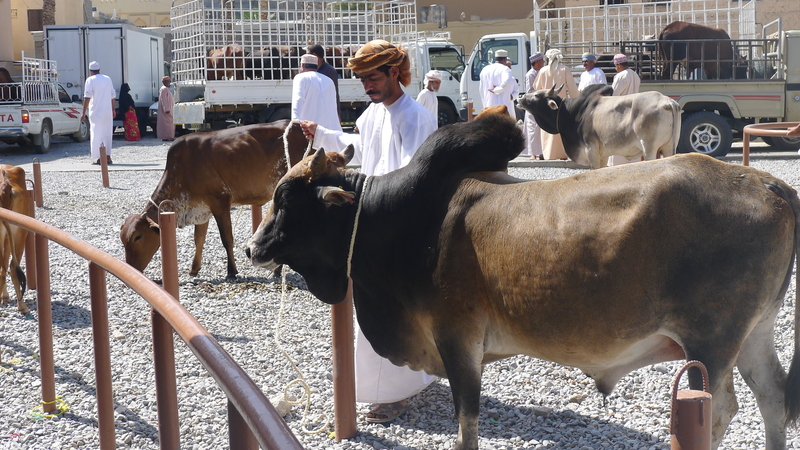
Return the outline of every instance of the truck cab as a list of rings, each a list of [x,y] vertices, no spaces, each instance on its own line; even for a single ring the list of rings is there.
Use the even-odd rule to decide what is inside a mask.
[[[415,97],[424,87],[424,75],[431,70],[437,70],[443,73],[443,79],[437,95],[438,99],[438,120],[439,126],[454,123],[459,119],[458,112],[460,93],[460,85],[463,75],[465,66],[463,58],[463,52],[460,48],[449,42],[447,37],[426,38],[421,34],[420,38],[410,45],[409,52],[413,54],[418,66],[416,79],[420,85],[407,88],[406,92]]]

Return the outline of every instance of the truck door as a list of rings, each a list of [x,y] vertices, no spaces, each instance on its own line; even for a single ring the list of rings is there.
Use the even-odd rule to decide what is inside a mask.
[[[460,83],[464,69],[464,64],[461,53],[458,48],[452,45],[442,45],[428,47],[430,69],[434,70],[438,70],[442,73],[443,79],[439,90],[437,94],[439,100],[438,115],[439,126],[456,122],[458,102],[460,95]]]
[[[123,53],[122,40],[123,39],[121,26],[113,28],[85,28],[85,37],[84,44],[87,64],[92,61],[98,61],[101,67],[100,72],[110,77],[113,82],[114,88],[118,95],[121,84],[128,81],[123,78],[123,62],[122,57]]]
[[[161,86],[160,73],[161,59],[162,61],[163,56],[160,51],[157,39],[151,38],[150,41],[150,60],[151,100],[158,98],[158,92]]]
[[[57,61],[57,67],[59,78],[59,82],[66,90],[70,97],[77,94],[82,100],[84,83],[88,69],[88,62],[84,64],[85,59],[82,41],[83,30],[79,28],[59,29],[53,29],[45,27],[45,58]]]
[[[502,49],[508,51],[508,57],[512,62],[512,73],[522,92],[524,78],[528,65],[524,34],[519,34],[515,36],[508,35],[504,37],[500,35],[492,35],[483,37],[477,44],[467,63],[461,84],[461,92],[462,108],[465,108],[468,100],[472,101],[475,114],[481,113],[483,106],[480,89],[480,74],[483,68],[494,62],[494,55],[496,51]]]

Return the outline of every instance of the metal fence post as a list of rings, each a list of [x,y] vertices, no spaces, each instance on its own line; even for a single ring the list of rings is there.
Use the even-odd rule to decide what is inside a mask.
[[[41,171],[40,162],[38,158],[34,158],[32,167],[33,169],[34,194],[35,196],[34,198],[36,207],[43,207],[43,198],[41,176]]]
[[[104,144],[105,143],[101,143],[99,150],[100,156],[100,161],[102,181],[103,187],[109,188],[110,184],[109,179],[107,159],[106,148]]]
[[[111,366],[109,335],[107,294],[106,283],[106,271],[93,262],[89,262],[90,295],[96,382],[96,393],[98,412],[98,425],[101,450],[116,449]]]
[[[53,339],[52,326],[52,314],[50,284],[49,268],[48,239],[44,236],[36,234],[35,238],[36,256],[36,267],[38,284],[37,297],[37,307],[39,327],[39,342],[40,366],[42,387],[43,411],[48,414],[56,409],[54,370]]]
[[[347,293],[344,301],[338,304],[333,305],[331,309],[332,321],[333,373],[334,394],[334,415],[336,442],[353,437],[357,435],[355,391],[354,342],[352,287],[352,280],[349,280]]]
[[[31,232],[28,232],[25,245],[25,251],[24,251],[26,267],[26,277],[28,290],[37,290],[36,262],[35,239],[35,233]],[[36,186],[35,183],[33,189],[26,190],[31,200],[30,205],[30,209],[27,215],[30,217],[35,218],[35,210],[34,199]]]

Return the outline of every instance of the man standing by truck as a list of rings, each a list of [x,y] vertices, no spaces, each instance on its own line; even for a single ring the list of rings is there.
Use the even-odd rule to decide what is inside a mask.
[[[170,141],[174,139],[175,131],[173,111],[174,107],[174,97],[170,89],[171,80],[169,76],[164,76],[162,79],[163,86],[159,89],[158,104],[158,115],[156,130],[157,128],[157,137],[162,139],[162,141]]]
[[[432,70],[425,74],[425,88],[420,91],[416,100],[436,117],[438,123],[438,99],[436,94],[440,88],[443,77],[441,73],[437,70]]]
[[[603,71],[595,66],[596,62],[596,56],[590,53],[584,53],[582,56],[582,63],[585,70],[580,77],[580,82],[577,89],[581,92],[589,86],[596,84],[603,84],[607,85],[606,77]]]
[[[516,119],[515,110],[512,98],[512,93],[519,88],[511,70],[506,64],[508,57],[508,51],[503,49],[497,49],[494,54],[494,63],[483,68],[480,74],[480,86],[483,108],[499,105],[506,105],[509,115]]]
[[[90,140],[91,148],[91,157],[96,161],[92,164],[100,165],[100,148],[102,144],[105,148],[107,163],[112,164],[111,154],[112,146],[113,122],[116,106],[116,93],[111,79],[107,76],[100,73],[100,65],[97,61],[93,61],[88,65],[91,75],[85,82],[82,120],[86,117],[88,112],[91,134]]]
[[[411,81],[410,61],[407,51],[382,40],[374,40],[363,46],[348,62],[348,67],[357,75],[372,103],[355,122],[360,134],[351,134],[326,129],[308,121],[301,122],[305,136],[314,140],[314,147],[341,151],[350,143],[356,148],[352,163],[361,163],[361,172],[368,176],[382,175],[405,166],[425,139],[437,129],[437,121],[426,109],[403,91],[402,86],[408,86]],[[356,369],[356,401],[376,404],[367,415],[367,422],[381,423],[390,422],[406,410],[406,400],[428,386],[435,378],[422,371],[414,371],[406,366],[395,366],[388,359],[382,358],[375,352],[358,326],[355,361]]]
[[[293,78],[291,120],[310,120],[330,130],[342,130],[336,106],[336,96],[334,84],[328,77],[317,72],[318,58],[312,54],[301,55],[301,72]]]

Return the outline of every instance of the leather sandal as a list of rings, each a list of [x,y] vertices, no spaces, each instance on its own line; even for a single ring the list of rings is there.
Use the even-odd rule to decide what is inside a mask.
[[[402,400],[394,403],[379,404],[375,405],[366,415],[366,421],[369,423],[387,423],[393,421],[407,410],[407,400]]]

